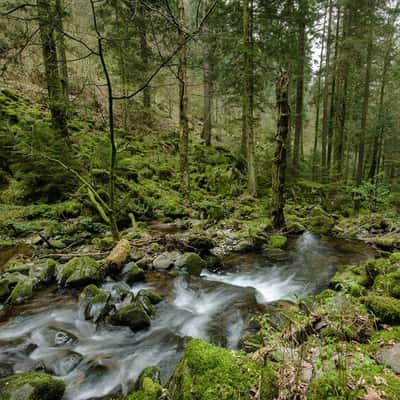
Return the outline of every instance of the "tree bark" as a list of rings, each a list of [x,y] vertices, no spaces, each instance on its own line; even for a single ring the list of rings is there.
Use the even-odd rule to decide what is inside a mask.
[[[286,161],[286,144],[289,127],[289,100],[288,96],[289,84],[289,75],[284,71],[279,77],[276,84],[277,123],[277,128],[275,136],[276,146],[272,167],[272,220],[273,226],[277,231],[285,227],[284,209],[285,203],[284,195],[285,187]]]
[[[37,0],[37,9],[41,42],[48,94],[49,105],[53,126],[64,138],[68,138],[68,121],[62,86],[60,78],[59,64],[57,54],[57,48],[55,34],[54,11],[49,0]]]
[[[189,128],[187,111],[188,113],[188,101],[186,81],[187,69],[187,51],[185,43],[185,13],[184,0],[178,0],[178,21],[179,25],[178,30],[179,42],[182,47],[179,54],[178,76],[179,84],[179,114],[180,136],[180,162],[181,188],[182,194],[186,197],[188,197],[190,190],[189,161]]]
[[[203,124],[202,135],[201,135],[205,145],[208,146],[211,144],[212,130],[212,115],[213,93],[212,68],[211,50],[209,42],[209,25],[207,19],[203,26],[203,35],[204,39],[203,46]],[[205,16],[209,6],[208,0],[204,0],[203,4],[204,9],[203,12]]]
[[[145,18],[144,6],[139,0],[139,16],[138,20],[140,41],[140,50],[142,66],[143,71],[146,75],[149,69],[149,64],[150,52],[148,44],[147,37],[146,23]],[[143,106],[145,113],[149,117],[151,105],[151,89],[148,84],[143,91]]]

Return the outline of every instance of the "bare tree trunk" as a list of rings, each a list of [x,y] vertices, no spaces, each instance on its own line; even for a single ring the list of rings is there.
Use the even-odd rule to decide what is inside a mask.
[[[327,161],[327,146],[329,123],[329,86],[330,64],[331,45],[332,39],[332,8],[333,10],[332,0],[329,1],[328,18],[328,28],[326,44],[325,74],[324,82],[323,99],[323,120],[322,139],[322,143],[321,162],[324,178],[326,173]]]
[[[54,11],[49,0],[37,0],[37,9],[41,42],[42,48],[48,94],[49,105],[53,126],[64,138],[68,138],[68,121],[62,86],[60,78],[59,64],[57,54],[57,47],[55,37]]]
[[[284,198],[286,166],[286,144],[289,126],[289,101],[288,97],[289,81],[289,75],[284,71],[279,77],[276,84],[277,121],[277,130],[275,135],[276,145],[272,168],[272,219],[273,227],[278,230],[283,229],[285,225],[284,210],[285,202]]]
[[[253,60],[252,18],[253,6],[252,0],[243,0],[243,27],[244,49],[244,77],[243,108],[243,122],[242,145],[245,144],[245,152],[248,186],[248,190],[251,195],[256,195],[255,156],[255,150],[253,120],[254,94]]]
[[[188,101],[186,81],[187,69],[187,51],[185,43],[185,15],[184,0],[178,0],[178,18],[179,26],[178,30],[179,38],[179,42],[182,47],[179,54],[178,76],[179,82],[179,114],[180,136],[180,162],[181,184],[181,189],[182,193],[186,198],[190,192],[189,160],[189,128],[187,111],[188,113]]]
[[[300,167],[299,162],[301,157],[301,153],[303,129],[303,116],[304,94],[304,71],[306,43],[306,30],[305,17],[302,15],[299,27],[298,48],[297,70],[296,85],[296,105],[295,128],[293,156],[293,171],[295,175],[298,175]]]
[[[110,167],[109,191],[110,226],[114,241],[119,241],[120,237],[116,221],[115,196],[115,170],[117,158],[117,151],[115,139],[114,120],[114,108],[113,110],[114,103],[112,83],[105,59],[103,47],[103,38],[98,27],[96,14],[94,0],[90,0],[94,25],[97,37],[98,53],[104,76],[106,80],[108,100],[109,133],[109,138],[111,149]]]

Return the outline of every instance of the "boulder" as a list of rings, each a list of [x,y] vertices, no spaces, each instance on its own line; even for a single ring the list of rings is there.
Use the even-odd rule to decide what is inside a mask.
[[[139,390],[143,389],[144,385],[144,380],[147,378],[151,379],[152,381],[156,383],[161,384],[160,375],[160,368],[156,366],[149,366],[144,369],[140,374],[138,379],[136,385]]]
[[[119,309],[112,315],[110,317],[110,322],[115,325],[129,326],[131,330],[135,332],[146,328],[150,326],[151,322],[150,318],[143,306],[139,301],[133,301],[132,303],[125,305]]]
[[[108,270],[112,272],[120,271],[125,264],[128,260],[131,248],[128,240],[122,238],[115,246],[111,252],[107,257],[105,261]]]
[[[29,275],[40,284],[45,284],[50,283],[54,279],[55,275],[55,271],[57,263],[54,259],[45,259],[37,263],[33,264],[29,271]]]
[[[173,252],[165,252],[157,256],[153,261],[153,265],[154,269],[160,271],[164,271],[170,269],[174,267],[177,260],[181,255],[182,254],[176,251],[171,251]]]
[[[58,379],[55,379],[49,375],[41,373],[22,373],[13,375],[0,379],[0,400],[61,400],[65,391],[65,386],[64,382]]]
[[[6,300],[7,304],[13,305],[22,303],[32,298],[33,294],[34,280],[24,275],[17,274],[21,276],[18,279],[17,283]]]
[[[143,269],[140,268],[135,262],[131,262],[126,265],[123,269],[122,273],[124,281],[126,282],[130,285],[136,282],[141,282],[145,281],[145,275]]]
[[[146,296],[150,301],[153,305],[160,303],[163,299],[164,298],[152,290],[146,289],[142,289],[137,293],[137,297],[140,296]]]
[[[400,272],[393,272],[385,275],[380,275],[376,277],[373,287],[373,290],[377,293],[381,295],[385,295],[394,297],[400,299]]]
[[[390,346],[386,346],[377,353],[375,359],[381,364],[390,367],[396,374],[400,374],[400,343],[396,343]]]
[[[254,361],[239,352],[233,352],[196,339],[192,339],[187,344],[184,355],[177,367],[169,383],[168,388],[172,398],[175,400],[198,399],[217,400],[232,400],[247,399],[252,389],[259,387],[259,383],[261,378],[261,367]],[[276,377],[274,373],[263,375],[265,379],[261,386],[270,387],[275,386]],[[263,398],[263,400],[273,399],[275,394],[275,390],[274,393]],[[264,393],[269,393],[266,389]]]
[[[200,276],[202,270],[207,267],[207,265],[206,261],[201,258],[200,256],[195,253],[186,253],[182,255],[176,260],[176,267],[182,269],[183,269],[187,272],[192,275]]]
[[[85,288],[82,292],[79,297],[79,309],[82,316],[87,320],[91,320],[95,323],[104,318],[110,310],[112,306],[108,303],[111,296],[110,293],[99,288],[93,284],[91,284]]]
[[[59,264],[56,269],[56,275],[58,283],[62,286],[74,286],[74,287],[86,285],[90,283],[95,283],[100,281],[102,277],[101,268],[99,263],[94,259],[88,256],[83,256],[74,258],[65,264]]]

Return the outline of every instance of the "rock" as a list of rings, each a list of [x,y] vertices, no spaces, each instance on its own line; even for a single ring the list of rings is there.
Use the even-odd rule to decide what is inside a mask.
[[[198,255],[195,253],[186,253],[182,255],[177,259],[175,264],[177,268],[186,270],[190,275],[200,276],[201,273],[203,269],[207,267],[207,263]]]
[[[400,272],[394,272],[384,275],[380,275],[376,277],[373,287],[374,291],[379,294],[394,297],[400,299]]]
[[[394,345],[385,347],[378,352],[375,357],[378,362],[383,365],[390,367],[396,374],[400,374],[400,343],[395,343]]]
[[[143,269],[144,270],[151,270],[153,267],[153,258],[149,256],[143,256],[143,257],[136,261],[136,263],[138,266],[138,267]]]
[[[12,375],[14,372],[12,364],[2,363],[0,363],[0,378],[4,378],[4,377]]]
[[[41,373],[22,373],[13,375],[0,379],[0,396],[1,400],[61,400],[65,391],[65,385],[63,381],[54,378],[49,375]]]
[[[11,291],[10,283],[8,279],[5,278],[0,280],[0,301],[2,301],[6,299],[9,295]]]
[[[138,292],[137,296],[145,296],[149,298],[150,302],[154,305],[160,303],[163,299],[164,298],[153,291],[148,289],[142,289]]]
[[[161,384],[160,375],[160,368],[156,366],[150,366],[148,367],[147,367],[141,372],[137,381],[137,389],[141,390],[144,386],[144,382],[145,378],[149,378],[150,379],[154,382],[160,384]]]
[[[58,283],[63,286],[82,286],[86,285],[90,283],[96,283],[100,281],[102,277],[100,265],[97,261],[92,258],[88,256],[83,256],[74,258],[65,264],[59,264],[56,269],[56,275]]]
[[[62,329],[58,329],[57,327],[45,327],[40,330],[40,333],[43,338],[50,347],[63,347],[68,346],[66,347],[72,346],[78,343],[77,337],[71,333],[67,331]]]
[[[330,232],[333,228],[335,224],[335,219],[332,217],[319,207],[316,207],[311,210],[310,215],[306,218],[305,223],[309,230],[315,233],[320,234],[326,234]]]
[[[125,400],[157,400],[161,399],[161,395],[163,391],[161,386],[159,382],[155,380],[153,380],[149,372],[148,376],[142,375],[147,372],[145,371],[149,369],[147,368],[141,373],[142,378],[139,378],[139,390],[132,393]],[[148,367],[151,368],[158,368],[156,367]]]
[[[79,365],[83,358],[82,354],[69,350],[65,350],[63,351],[57,352],[54,356],[49,358],[44,361],[46,371],[50,372],[57,376],[64,376],[68,374],[72,371]]]
[[[181,256],[181,253],[177,252],[178,251],[175,251],[171,252],[165,252],[159,255],[154,259],[153,264],[154,269],[160,271],[167,270],[173,268],[177,259]]]
[[[400,300],[386,296],[370,295],[362,298],[363,302],[372,313],[383,323],[392,324],[396,324],[400,323]]]
[[[216,271],[221,268],[223,267],[223,262],[221,258],[214,255],[208,255],[204,257],[204,261],[205,259],[207,269],[211,271]]]
[[[151,322],[150,318],[148,314],[141,303],[137,301],[135,301],[130,304],[126,305],[122,307],[113,314],[110,318],[111,323],[115,325],[130,326],[131,330],[135,332],[146,328],[150,326]]]
[[[135,262],[131,262],[126,265],[123,269],[122,273],[124,281],[131,285],[136,282],[141,282],[145,281],[145,275],[143,269],[140,268]]]
[[[31,267],[29,271],[29,275],[39,283],[43,284],[50,283],[54,279],[55,275],[55,270],[57,263],[54,259],[45,259],[40,262],[35,264]]]
[[[384,250],[391,251],[395,250],[396,249],[400,249],[400,235],[396,234],[394,235],[390,235],[374,238],[373,243],[378,247]]]
[[[305,232],[306,230],[306,228],[299,222],[293,221],[295,222],[289,222],[287,223],[286,232],[292,234],[300,234]]]
[[[239,352],[233,352],[196,339],[191,339],[187,344],[184,355],[177,367],[169,383],[168,388],[172,398],[175,400],[185,400],[190,398],[197,399],[223,399],[236,400],[249,398],[249,394],[252,389],[259,386],[259,382],[261,373],[261,367],[254,361]],[[265,379],[264,383],[265,387],[271,386],[276,379],[275,374],[265,374]],[[269,400],[274,397],[264,397],[263,399]]]
[[[105,261],[108,270],[113,272],[122,270],[123,265],[125,265],[128,259],[131,249],[129,241],[125,239],[121,239],[116,245],[111,252],[107,257]]]
[[[13,305],[22,303],[32,298],[33,292],[33,288],[34,284],[33,280],[28,277],[21,275],[20,279],[16,285],[12,290],[9,296],[6,301],[7,304]]]
[[[269,241],[268,242],[270,247],[277,249],[282,249],[286,247],[287,243],[287,239],[285,236],[279,235],[273,235],[269,237]]]
[[[232,250],[233,252],[242,253],[246,253],[251,251],[254,250],[254,244],[252,240],[250,239],[242,239],[240,240],[232,246]]]
[[[109,304],[109,300],[111,296],[110,293],[98,288],[92,284],[85,288],[82,292],[79,297],[79,308],[82,316],[87,320],[91,320],[96,323],[100,320],[104,318],[111,309],[111,305]]]

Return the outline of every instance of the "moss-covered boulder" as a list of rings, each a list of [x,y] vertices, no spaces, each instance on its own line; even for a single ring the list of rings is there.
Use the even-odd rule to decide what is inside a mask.
[[[185,253],[177,259],[175,264],[177,268],[183,269],[189,273],[189,274],[198,276],[200,275],[202,270],[207,267],[207,265],[206,261],[201,258],[200,256],[195,253]]]
[[[151,304],[155,305],[159,303],[163,300],[163,297],[155,292],[151,290],[147,289],[142,289],[137,293],[137,297],[142,297],[142,296],[146,297],[150,300]]]
[[[91,320],[95,323],[104,318],[110,310],[111,308],[109,301],[111,294],[108,292],[99,288],[93,284],[86,287],[79,296],[79,309],[82,316],[87,320]]]
[[[13,305],[22,303],[32,298],[33,294],[34,281],[30,278],[22,275],[6,300],[7,304]]]
[[[313,232],[319,234],[326,234],[331,231],[335,224],[335,219],[319,207],[316,207],[311,210],[308,217],[305,220],[305,224],[308,229]]]
[[[168,386],[171,396],[175,400],[236,400],[248,398],[250,390],[259,387],[261,369],[259,365],[241,353],[229,351],[215,346],[197,339],[192,339],[187,344],[183,358],[178,365],[170,381]],[[275,380],[275,375],[268,376],[267,380],[264,384],[269,386],[270,382]],[[267,396],[264,400],[268,400]]]
[[[371,284],[373,283],[375,279],[378,275],[382,275],[398,271],[398,267],[388,259],[382,258],[380,258],[375,260],[370,261],[365,265],[365,269],[368,276]]]
[[[285,248],[287,244],[287,237],[280,235],[273,235],[269,237],[268,243],[270,247],[277,249],[275,248],[281,249]]]
[[[373,287],[373,290],[378,294],[382,295],[391,296],[400,299],[400,271],[394,272],[384,275],[380,275],[376,277]]]
[[[13,375],[0,379],[0,400],[61,400],[65,391],[65,386],[64,382],[58,379],[55,379],[49,375],[41,373],[24,373]]]
[[[357,297],[364,295],[370,280],[364,268],[360,267],[348,266],[344,266],[339,269],[331,280],[329,285],[332,289],[345,292]]]
[[[384,250],[391,251],[393,251],[397,249],[400,249],[400,235],[396,234],[397,235],[392,235],[377,237],[374,240],[374,244],[378,247]]]
[[[141,372],[137,381],[136,386],[139,390],[143,389],[144,385],[144,380],[147,378],[151,379],[154,382],[159,384],[161,383],[160,376],[160,368],[156,366],[148,366]]]
[[[114,314],[110,316],[110,322],[115,325],[129,326],[131,330],[135,332],[146,328],[151,325],[151,320],[143,305],[138,301],[133,301],[133,302],[124,306],[117,310]]]
[[[151,379],[151,377],[145,376],[141,382],[140,389],[130,394],[125,400],[158,400],[162,392],[162,388],[160,384]]]
[[[57,266],[56,271],[56,275],[58,283],[62,286],[74,286],[72,287],[82,286],[86,285],[90,283],[95,283],[100,281],[102,277],[101,268],[100,264],[94,259],[88,256],[83,256],[74,258],[65,264],[61,264]]]
[[[142,268],[141,268],[134,262],[130,262],[132,263],[129,263],[124,267],[122,272],[123,278],[126,282],[130,285],[137,282],[141,282],[145,281],[145,274]]]
[[[388,296],[371,295],[363,297],[362,300],[367,307],[381,322],[389,324],[400,324],[400,300]]]

